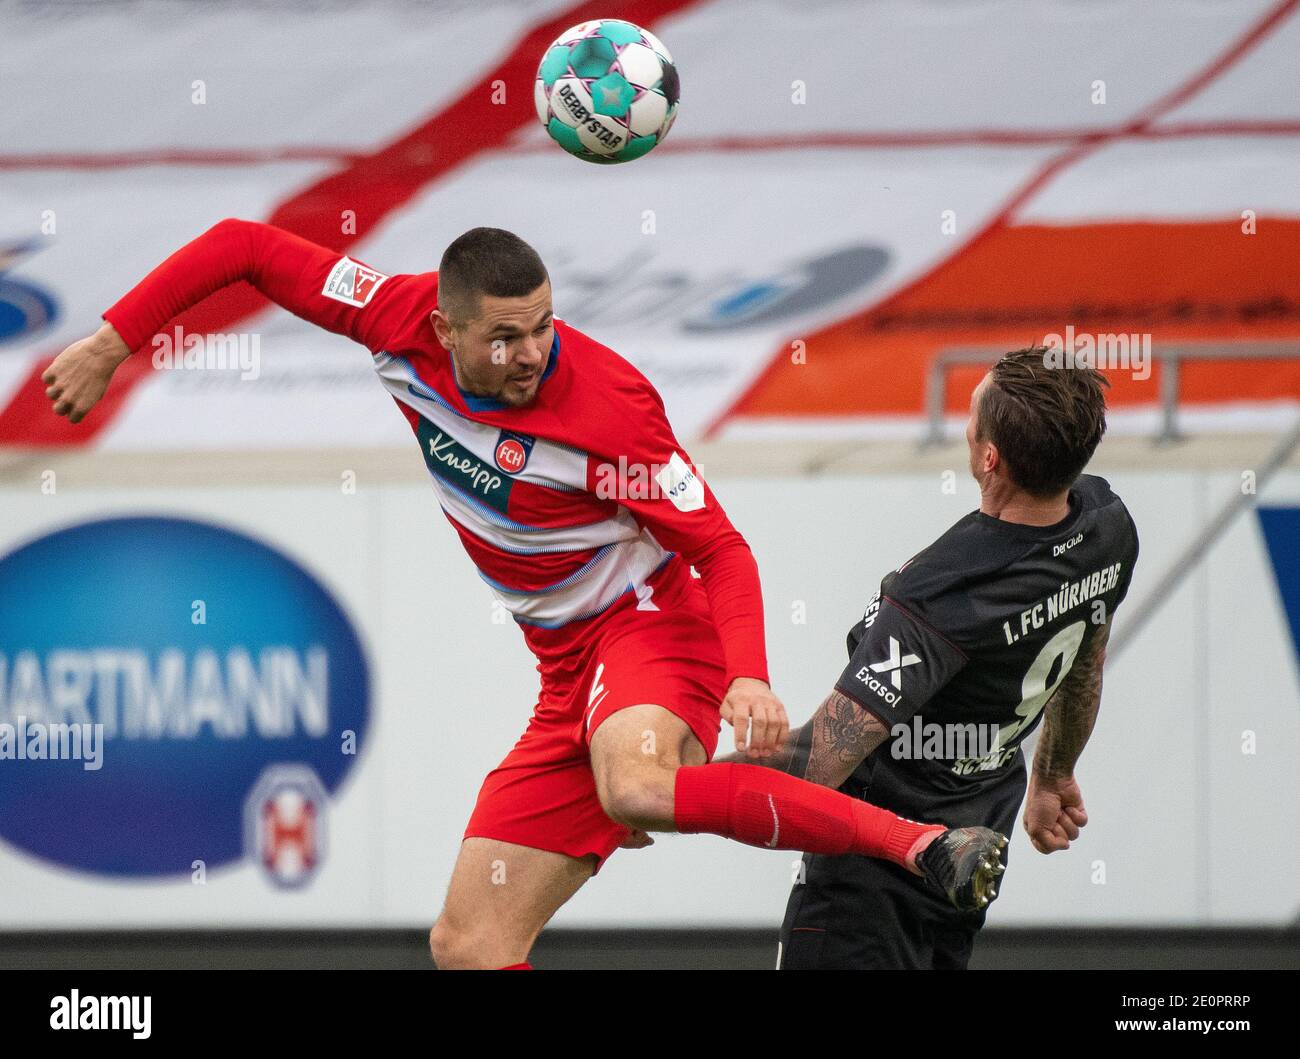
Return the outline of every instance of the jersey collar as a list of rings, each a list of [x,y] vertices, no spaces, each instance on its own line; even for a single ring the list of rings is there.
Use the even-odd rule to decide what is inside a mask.
[[[1007,535],[1035,541],[1048,541],[1068,532],[1081,515],[1084,506],[1083,499],[1078,490],[1072,487],[1068,494],[1069,509],[1067,515],[1055,524],[1040,526],[1012,522],[994,517],[977,510],[973,514],[985,525]]]

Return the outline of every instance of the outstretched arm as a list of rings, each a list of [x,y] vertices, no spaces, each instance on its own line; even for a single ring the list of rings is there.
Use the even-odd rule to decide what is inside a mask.
[[[225,286],[245,280],[270,300],[314,324],[349,337],[376,350],[394,321],[377,311],[379,299],[389,296],[402,277],[389,278],[334,251],[267,224],[226,218],[173,254],[102,315],[106,323],[93,335],[69,346],[56,358],[43,377],[56,412],[78,423],[102,396],[116,367],[130,354],[146,345],[169,321]]]
[[[1042,734],[1034,757],[1024,813],[1024,827],[1034,847],[1045,854],[1068,848],[1088,820],[1080,789],[1074,777],[1074,768],[1094,728],[1100,705],[1104,661],[1109,628],[1107,624],[1100,627],[1083,654],[1075,662],[1046,707]]]
[[[376,313],[366,310],[391,279],[362,265],[359,272],[344,263],[358,264],[340,253],[270,225],[227,217],[166,259],[104,314],[133,350],[140,348],[172,318],[224,287],[244,280],[270,300],[311,323],[370,345]]]

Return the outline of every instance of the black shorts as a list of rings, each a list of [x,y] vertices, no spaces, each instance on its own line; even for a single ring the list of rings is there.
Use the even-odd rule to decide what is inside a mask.
[[[930,883],[898,866],[882,860],[860,856],[805,855],[806,881],[793,887],[780,937],[779,969],[966,969],[976,933],[983,924],[985,913],[958,913]]]
[[[780,969],[966,969],[976,934],[985,921],[986,912],[958,912],[934,885],[899,866],[880,859],[856,855],[807,855],[803,859],[804,878],[792,890],[781,932],[779,965]],[[935,795],[912,779],[908,766],[877,757],[840,790],[917,820],[943,822],[949,826],[986,826],[1010,835],[1025,791],[1025,771],[1019,760],[1003,773],[964,792]]]

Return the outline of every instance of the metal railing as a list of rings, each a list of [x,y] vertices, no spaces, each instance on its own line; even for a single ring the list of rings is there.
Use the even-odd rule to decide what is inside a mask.
[[[1154,615],[1243,511],[1253,507],[1257,494],[1300,448],[1300,414],[1260,463],[1253,493],[1239,492],[1227,497],[1209,520],[1160,575],[1152,589],[1124,615],[1109,651],[1113,656],[1124,652]],[[1177,420],[1182,364],[1187,361],[1233,361],[1300,360],[1300,344],[1289,342],[1256,342],[1233,345],[1214,343],[1163,344],[1150,350],[1152,363],[1159,365],[1158,387],[1162,426],[1155,440],[1166,443],[1182,439]],[[945,411],[948,373],[956,366],[991,365],[1006,350],[1002,348],[957,348],[942,352],[931,366],[926,389],[927,430],[922,446],[945,444]]]

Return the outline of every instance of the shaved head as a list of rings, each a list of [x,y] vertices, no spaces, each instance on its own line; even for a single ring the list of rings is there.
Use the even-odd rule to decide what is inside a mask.
[[[483,296],[511,299],[524,297],[533,293],[548,281],[548,274],[540,257],[532,247],[513,233],[498,228],[480,227],[467,231],[448,246],[442,257],[439,269],[438,304],[453,326],[460,329],[479,315]]]

